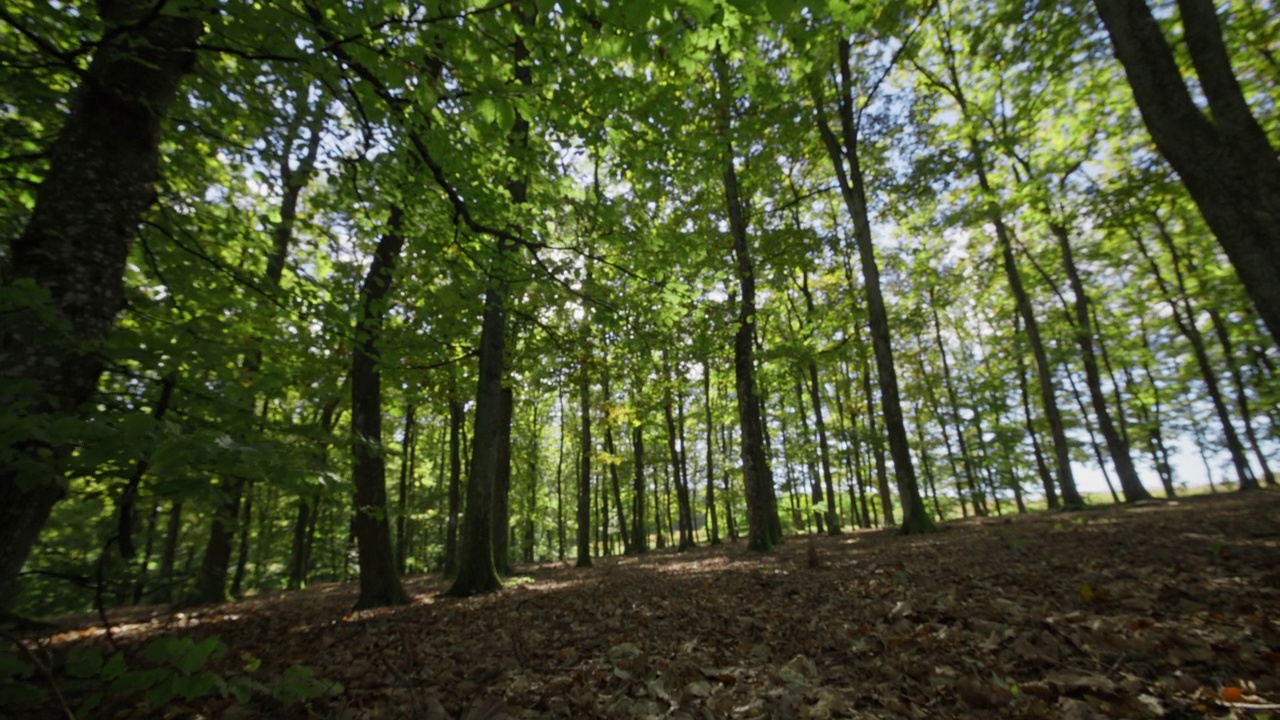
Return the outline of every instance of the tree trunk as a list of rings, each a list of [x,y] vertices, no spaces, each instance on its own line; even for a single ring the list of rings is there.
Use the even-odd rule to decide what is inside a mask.
[[[960,450],[962,466],[970,495],[970,499],[976,516],[986,516],[986,510],[977,489],[971,458],[959,410],[959,405],[951,373],[944,342],[941,335],[939,314],[933,288],[929,287],[929,302],[932,315],[935,341],[939,349],[943,370],[943,378],[947,394],[950,417],[957,434],[957,442]],[[1056,507],[1056,503],[1052,507]]]
[[[1247,440],[1263,474],[1266,484],[1272,486],[1276,485],[1275,476],[1262,449],[1254,426],[1252,413],[1248,397],[1228,329],[1219,312],[1212,309],[1208,313],[1219,341],[1222,346],[1228,374],[1232,381]]]
[[[797,409],[800,419],[800,437],[803,442],[802,451],[805,459],[803,465],[806,471],[806,478],[810,484],[812,518],[820,533],[825,532],[826,524],[826,515],[820,510],[823,499],[823,492],[810,448],[810,438],[802,379],[798,374],[795,378],[795,390]],[[788,474],[790,478],[789,468],[793,463],[787,463]],[[806,532],[809,524],[806,517]],[[792,485],[792,481],[788,480],[788,486]]]
[[[1143,485],[1133,464],[1128,442],[1121,435],[1113,422],[1101,384],[1101,376],[1094,350],[1094,333],[1083,283],[1075,263],[1071,245],[1066,227],[1056,222],[1051,222],[1049,228],[1057,240],[1074,298],[1076,340],[1081,350],[1081,357],[1085,370],[1087,387],[1097,421],[1119,480],[1126,502],[1132,502],[1151,499],[1151,495]]]
[[[645,500],[647,489],[644,476],[644,459],[643,428],[639,423],[633,427],[631,436],[633,460],[633,502],[632,525],[632,548],[634,552],[642,554],[648,552],[648,539]]]
[[[1128,79],[1141,115],[1158,149],[1181,178],[1231,262],[1276,343],[1280,338],[1280,162],[1264,130],[1253,115],[1236,78],[1222,37],[1220,23],[1212,0],[1178,0],[1183,40],[1196,72],[1196,89],[1208,103],[1208,115],[1198,108],[1170,47],[1146,0],[1093,0]]]
[[[159,574],[165,588],[164,599],[171,599],[176,597],[175,588],[175,569],[179,539],[182,528],[182,515],[183,503],[179,501],[172,504],[168,515],[166,526],[165,541],[162,549]]]
[[[353,528],[358,547],[360,592],[356,605],[357,609],[407,604],[409,599],[400,583],[387,515],[385,452],[383,445],[380,355],[378,345],[388,304],[395,268],[403,246],[402,209],[393,205],[388,229],[377,245],[372,262],[360,290],[360,309],[354,333],[357,343],[352,356],[351,382],[352,390],[352,469],[355,491]]]
[[[1185,338],[1191,343],[1194,356],[1224,434],[1228,451],[1234,467],[1241,490],[1257,489],[1258,484],[1249,467],[1242,444],[1232,422],[1220,389],[1217,376],[1208,356],[1203,337],[1195,322],[1195,316],[1185,292],[1185,285],[1175,256],[1173,265],[1179,288],[1177,295],[1173,292],[1139,234],[1131,233],[1132,237],[1146,260],[1154,278],[1172,312],[1175,323]],[[1162,234],[1168,234],[1157,217],[1157,229]],[[1165,245],[1172,248],[1172,240],[1166,239]]]
[[[578,479],[576,516],[577,524],[577,553],[575,567],[583,568],[592,566],[591,549],[591,459],[593,448],[591,429],[590,385],[588,366],[588,351],[584,350],[579,369],[580,437],[580,473]]]
[[[494,568],[501,575],[508,575],[512,573],[509,556],[510,517],[511,453],[511,429],[514,412],[514,393],[511,387],[502,387],[501,392],[499,426],[497,471],[494,486],[492,520]]]
[[[498,447],[501,430],[502,381],[506,314],[504,305],[508,289],[504,281],[494,280],[486,292],[479,351],[479,373],[471,453],[470,473],[466,488],[466,503],[458,554],[458,574],[447,594],[454,596],[468,596],[500,589],[501,582],[494,566],[492,515],[494,494],[498,471]]]
[[[722,544],[719,534],[718,514],[715,497],[715,486],[713,468],[714,431],[711,402],[711,366],[709,360],[704,360],[703,365],[705,420],[705,451],[707,498],[707,507],[710,518],[710,544],[714,546]]]
[[[140,0],[100,0],[98,10],[103,26],[102,40],[70,101],[64,125],[48,151],[48,169],[37,191],[32,216],[8,250],[2,282],[6,293],[18,291],[18,283],[31,282],[47,295],[47,312],[32,312],[30,307],[8,307],[0,341],[1,406],[19,415],[18,426],[40,431],[63,416],[80,416],[96,390],[105,360],[101,348],[124,302],[123,277],[129,250],[142,216],[155,200],[162,122],[195,60],[194,45],[204,30],[201,18],[156,13],[151,2]],[[15,597],[18,576],[54,504],[65,494],[60,466],[66,452],[30,435],[11,441],[4,465],[0,465],[0,612],[6,611]],[[32,299],[32,291],[23,289],[17,297]]]
[[[397,571],[402,577],[406,571],[408,551],[408,527],[409,485],[413,470],[416,440],[415,417],[415,407],[410,401],[407,405],[404,425],[401,464],[398,483],[396,531],[396,559]]]
[[[819,130],[836,174],[842,197],[852,221],[864,281],[863,286],[879,385],[881,403],[903,514],[901,530],[905,535],[933,531],[934,524],[924,505],[916,478],[904,422],[890,336],[891,330],[881,289],[879,269],[875,257],[863,175],[859,157],[858,120],[854,115],[850,61],[851,46],[848,38],[840,38],[839,46],[840,99],[838,105],[843,145],[829,127],[821,90],[815,86],[813,90]]]
[[[692,506],[692,491],[689,476],[687,450],[685,431],[685,415],[684,396],[681,392],[678,398],[676,407],[677,415],[677,435],[679,443],[679,477],[677,487],[677,498],[682,527],[681,550],[696,547]]]
[[[766,452],[755,379],[754,351],[756,328],[756,311],[755,270],[748,243],[747,228],[735,166],[735,153],[731,135],[733,94],[730,85],[729,66],[723,50],[717,46],[714,63],[719,92],[718,104],[725,199],[740,294],[734,343],[734,369],[739,419],[741,427],[741,454],[747,503],[748,533],[748,549],[756,551],[769,552],[782,538],[773,531],[770,515],[771,508],[776,519],[776,502],[769,501],[774,491]]]
[[[558,399],[558,416],[559,434],[556,473],[557,532],[558,543],[557,548],[557,559],[563,563],[565,556],[566,530],[565,526],[563,488],[563,473],[565,441],[567,426],[564,404],[564,397],[562,393]]]
[[[238,555],[230,593],[233,598],[241,598],[243,583],[246,573],[250,547],[250,538],[252,531],[252,525],[254,486],[253,482],[245,482],[246,495],[244,503],[243,517],[240,523]]]

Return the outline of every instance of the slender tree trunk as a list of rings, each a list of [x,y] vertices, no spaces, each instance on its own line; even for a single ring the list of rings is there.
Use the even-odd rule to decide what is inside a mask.
[[[877,486],[880,502],[880,508],[884,518],[883,527],[890,527],[895,525],[894,513],[892,497],[888,482],[885,451],[883,438],[877,427],[874,412],[869,412],[867,416],[868,430],[873,453]],[[864,360],[861,374],[864,394],[868,408],[875,408],[874,393],[872,387],[869,364]]]
[[[853,112],[853,84],[850,65],[851,46],[847,37],[839,40],[840,99],[838,104],[843,146],[829,127],[821,90],[815,87],[813,93],[820,131],[839,184],[844,201],[854,226],[854,233],[864,280],[863,286],[879,385],[881,405],[903,513],[901,531],[907,535],[933,531],[934,524],[924,505],[916,478],[903,417],[891,342],[891,331],[880,284],[879,269],[875,258],[863,174],[859,157],[858,119]]]
[[[734,510],[731,479],[729,471],[729,459],[731,455],[729,450],[728,425],[721,425],[720,430],[722,455],[725,459],[723,475],[726,525],[731,541],[736,543],[739,538],[738,527]]]
[[[444,576],[455,577],[459,569],[458,534],[461,505],[462,468],[461,451],[461,434],[464,421],[464,409],[462,401],[452,396],[448,402],[449,414],[449,462],[448,501],[444,558]]]
[[[633,460],[633,478],[632,549],[638,554],[648,553],[648,538],[645,499],[647,491],[644,475],[644,459],[643,426],[637,423],[632,429],[631,437]]]
[[[818,435],[819,451],[823,479],[826,491],[826,521],[828,535],[840,535],[842,522],[837,511],[835,493],[830,460],[830,453],[823,413],[819,380],[816,363],[811,361],[808,365],[809,385],[809,394],[813,406],[816,430]]]
[[[232,597],[238,598],[242,596],[243,583],[246,573],[250,550],[250,538],[252,531],[254,484],[250,482],[245,482],[245,499],[242,519],[240,523],[238,555],[230,593]]]
[[[1266,133],[1255,118],[1237,80],[1224,40],[1213,0],[1178,0],[1183,40],[1196,73],[1195,92],[1207,101],[1208,113],[1198,108],[1169,43],[1146,0],[1093,0],[1128,79],[1142,117],[1158,149],[1181,178],[1225,252],[1275,341],[1280,340],[1280,162]]]
[[[696,546],[693,515],[692,490],[689,475],[685,429],[685,415],[684,394],[679,393],[676,407],[677,415],[677,435],[679,442],[679,471],[677,489],[677,498],[682,527],[681,540],[681,549],[687,549]]]
[[[939,349],[943,370],[943,379],[947,394],[950,417],[957,434],[957,441],[960,451],[962,465],[975,516],[986,516],[986,509],[978,493],[970,454],[960,414],[959,405],[951,373],[945,345],[941,334],[938,308],[933,288],[929,287],[929,302],[933,323],[935,341]],[[1054,504],[1049,507],[1056,507],[1056,494]]]
[[[1230,336],[1224,320],[1217,311],[1210,309],[1208,313],[1219,341],[1222,346],[1228,374],[1231,379],[1236,394],[1237,404],[1244,427],[1246,439],[1262,471],[1266,484],[1272,486],[1276,485],[1276,479],[1261,448],[1254,424],[1248,397]]]
[[[576,568],[592,567],[591,548],[591,458],[593,450],[590,416],[590,383],[587,362],[589,352],[585,351],[579,368],[580,434],[580,474],[578,480],[576,521],[577,519],[577,547]]]
[[[559,561],[563,562],[565,558],[566,532],[564,513],[563,480],[563,473],[565,442],[565,438],[567,426],[564,403],[564,397],[562,393],[559,397],[559,406],[558,415],[559,433],[556,475],[557,529],[557,557]]]
[[[1057,240],[1074,298],[1076,340],[1081,350],[1081,357],[1085,370],[1086,382],[1095,416],[1117,474],[1126,502],[1151,499],[1151,495],[1143,485],[1133,464],[1128,442],[1122,437],[1112,420],[1101,384],[1101,376],[1094,351],[1094,333],[1083,283],[1075,263],[1067,229],[1058,222],[1050,222],[1050,230]]]
[[[803,443],[801,452],[804,456],[804,466],[811,493],[811,515],[819,533],[826,532],[826,517],[821,510],[823,494],[812,452],[810,452],[811,442],[803,386],[803,380],[798,374],[795,378],[795,393],[798,413],[800,417],[800,437]],[[787,463],[787,472],[789,477],[792,463]],[[809,529],[808,517],[806,517],[806,531]],[[794,499],[794,487],[792,493]]]
[[[1172,312],[1176,325],[1192,346],[1192,350],[1217,416],[1223,430],[1227,448],[1233,464],[1241,490],[1258,489],[1258,484],[1249,467],[1242,444],[1229,414],[1219,386],[1217,375],[1208,356],[1203,337],[1195,322],[1195,315],[1186,294],[1176,256],[1173,263],[1179,291],[1176,295],[1165,279],[1156,262],[1138,233],[1131,233],[1132,237],[1146,260],[1154,278]],[[1162,223],[1157,219],[1157,230],[1167,235]],[[1166,240],[1166,247],[1172,246],[1171,240]]]
[[[732,137],[732,116],[733,94],[730,83],[730,69],[723,49],[716,47],[714,63],[719,92],[718,99],[725,199],[734,254],[740,295],[734,344],[735,381],[741,431],[741,453],[747,502],[748,549],[769,552],[782,538],[772,530],[776,520],[776,501],[771,501],[774,491],[764,443],[764,434],[756,389],[754,354],[757,315],[756,311],[755,270],[748,243],[747,226],[740,196]]]
[[[709,360],[704,360],[703,367],[705,418],[705,452],[707,499],[707,506],[710,518],[710,544],[714,546],[722,544],[719,532],[718,514],[715,496],[715,486],[713,468],[714,430],[711,401],[711,365]]]
[[[493,499],[492,522],[494,563],[495,569],[500,575],[508,575],[512,573],[509,556],[510,518],[511,456],[511,429],[514,413],[514,391],[509,387],[502,387],[501,392],[497,462]]]
[[[398,485],[396,548],[396,561],[398,573],[403,576],[406,571],[408,548],[409,483],[413,471],[414,449],[416,444],[415,409],[411,401],[406,408],[401,464]]]

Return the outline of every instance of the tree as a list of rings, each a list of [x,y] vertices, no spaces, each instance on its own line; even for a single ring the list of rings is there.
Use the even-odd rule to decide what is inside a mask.
[[[18,298],[22,312],[0,332],[0,359],[7,387],[0,401],[23,418],[24,436],[4,449],[0,465],[0,611],[9,608],[19,573],[54,504],[65,495],[62,465],[67,449],[54,424],[80,416],[96,389],[103,367],[102,346],[125,299],[122,279],[132,240],[145,211],[154,201],[154,187],[159,177],[160,142],[165,114],[176,99],[181,82],[195,63],[195,44],[203,32],[203,20],[194,13],[155,14],[151,3],[135,0],[99,1],[103,39],[72,99],[69,112],[56,139],[48,149],[49,167],[38,187],[32,213],[21,234],[11,243],[3,279],[5,291]]]
[[[1183,41],[1195,71],[1196,87],[1204,94],[1208,114],[1195,102],[1170,45],[1145,0],[1093,0],[1123,66],[1140,113],[1158,149],[1181,178],[1231,262],[1271,334],[1273,343],[1280,343],[1280,161],[1244,95],[1222,37],[1222,27],[1213,0],[1178,0]]]

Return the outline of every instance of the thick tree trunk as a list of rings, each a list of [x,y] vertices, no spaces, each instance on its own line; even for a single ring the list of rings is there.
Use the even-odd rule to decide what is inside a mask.
[[[454,596],[468,596],[500,589],[501,582],[494,566],[492,517],[494,493],[498,470],[498,447],[501,430],[502,381],[506,316],[505,301],[508,290],[505,282],[495,280],[486,292],[479,351],[479,369],[470,472],[466,488],[466,504],[458,555],[459,573],[447,594]]]
[[[352,390],[352,472],[355,489],[353,529],[358,548],[360,593],[356,605],[357,609],[407,604],[409,599],[400,583],[391,538],[391,525],[387,517],[386,476],[382,429],[382,409],[380,355],[378,347],[396,265],[404,244],[401,209],[393,206],[387,231],[380,240],[360,291],[360,309],[354,333],[357,343],[352,356],[351,382]]]
[[[22,418],[18,425],[38,431],[61,417],[81,415],[96,389],[103,367],[102,345],[124,303],[123,275],[131,244],[143,214],[155,199],[162,122],[194,60],[194,45],[204,29],[200,18],[155,13],[153,3],[143,0],[100,0],[97,11],[103,22],[103,39],[70,101],[65,123],[49,149],[49,168],[36,193],[35,206],[25,228],[9,247],[3,279],[6,293],[29,281],[46,293],[45,311],[5,307],[7,320],[0,334],[0,377],[7,388],[0,392],[0,406]],[[12,441],[0,471],[0,613],[8,608],[16,593],[19,574],[53,506],[65,493],[60,462],[65,452],[30,435]]]
[[[1280,161],[1264,130],[1253,115],[1236,78],[1223,38],[1213,0],[1178,0],[1183,40],[1197,75],[1195,86],[1209,105],[1207,114],[1196,105],[1173,52],[1146,0],[1093,0],[1127,76],[1137,105],[1158,149],[1182,179],[1206,221],[1218,239],[1275,341],[1280,341]]]

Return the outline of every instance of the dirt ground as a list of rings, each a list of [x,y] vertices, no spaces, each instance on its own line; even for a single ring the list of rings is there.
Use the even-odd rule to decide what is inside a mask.
[[[409,607],[352,613],[355,585],[332,585],[181,613],[155,608],[113,613],[113,638],[127,653],[159,635],[219,636],[230,648],[213,666],[219,673],[269,678],[295,663],[307,664],[328,690],[320,698],[285,704],[260,693],[246,703],[215,697],[150,708],[138,692],[105,698],[103,717],[360,718],[530,717],[615,718],[1135,718],[1280,717],[1280,492],[1263,490],[1117,508],[950,522],[932,536],[909,538],[886,532],[856,532],[834,537],[791,537],[772,555],[747,554],[744,544],[601,560],[588,571],[555,564],[522,569],[501,593],[463,600],[439,597],[444,584],[436,578],[410,578],[406,583],[415,600]],[[24,641],[39,658],[76,643],[105,643],[102,628],[87,621],[71,631]],[[34,716],[53,717],[57,706]]]

